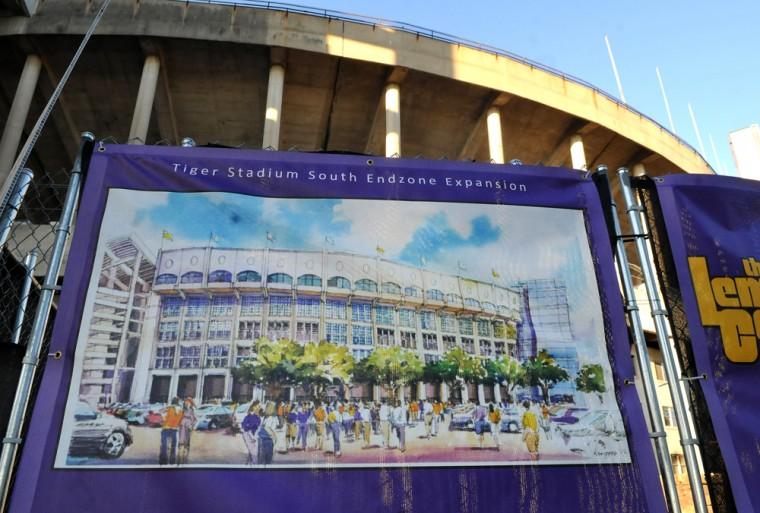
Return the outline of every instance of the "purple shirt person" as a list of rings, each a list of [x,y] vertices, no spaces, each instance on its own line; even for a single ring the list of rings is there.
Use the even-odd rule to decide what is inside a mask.
[[[308,432],[308,422],[310,415],[309,411],[299,406],[296,413],[291,413],[294,417],[298,427],[296,441],[296,445],[300,444],[303,451],[306,451]]]

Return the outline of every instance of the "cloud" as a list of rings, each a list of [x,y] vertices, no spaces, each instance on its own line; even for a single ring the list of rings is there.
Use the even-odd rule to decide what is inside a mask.
[[[480,248],[499,239],[501,230],[493,225],[487,216],[481,215],[471,220],[470,225],[469,236],[463,237],[460,232],[455,231],[449,222],[449,216],[441,211],[430,217],[425,224],[415,231],[410,242],[404,247],[399,256],[400,260],[416,265],[422,256],[428,260],[436,260],[441,253],[465,247],[473,247]]]

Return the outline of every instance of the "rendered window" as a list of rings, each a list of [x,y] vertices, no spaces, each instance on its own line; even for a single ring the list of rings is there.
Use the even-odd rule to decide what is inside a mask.
[[[456,333],[457,327],[456,318],[452,315],[446,314],[440,315],[441,325],[441,331],[448,333]]]
[[[269,301],[269,315],[276,317],[290,317],[291,313],[291,296],[270,296]]]
[[[411,309],[399,309],[399,322],[400,326],[405,327],[412,328],[416,328],[416,317],[415,310]]]
[[[335,319],[346,320],[346,302],[337,300],[327,300],[325,307],[325,317],[329,319]]]
[[[209,322],[208,340],[227,340],[231,338],[232,326],[232,320],[213,320]]]
[[[205,326],[205,322],[196,320],[190,320],[184,321],[183,332],[183,340],[199,340],[203,337]]]
[[[449,351],[456,348],[457,344],[456,343],[456,338],[455,336],[447,335],[443,335],[442,338],[443,343],[444,351]]]
[[[483,319],[477,319],[477,330],[479,336],[491,336],[491,325],[489,320]]]
[[[240,316],[248,316],[261,315],[263,312],[263,296],[258,296],[245,295],[241,297],[241,301]]]
[[[178,337],[179,323],[175,321],[176,322],[161,322],[159,325],[159,341],[163,342],[172,341],[176,341]]]
[[[204,317],[207,315],[209,302],[208,298],[204,296],[190,296],[187,298],[186,315],[190,317]]]
[[[493,355],[492,346],[490,341],[486,340],[481,340],[480,339],[479,344],[480,355],[484,357],[489,357]]]
[[[269,321],[267,328],[267,335],[269,339],[273,341],[290,338],[290,323],[286,321]]]
[[[209,272],[208,283],[232,283],[232,273],[228,271],[224,270],[216,270],[210,273]]]
[[[176,297],[162,297],[161,300],[161,317],[176,317],[180,315],[181,308],[183,305],[183,299]]]
[[[179,368],[196,368],[200,367],[200,362],[201,350],[200,346],[180,346]]]
[[[351,285],[350,280],[344,277],[340,276],[335,276],[328,279],[327,286],[330,287],[344,289],[350,289]]]
[[[322,285],[322,279],[314,274],[304,274],[306,275],[299,276],[297,280],[297,284],[302,286],[321,287]]]
[[[211,316],[231,316],[233,313],[233,308],[235,304],[235,300],[234,296],[213,296],[211,304]]]
[[[436,354],[424,354],[424,362],[425,364],[434,363],[440,361],[441,359],[440,355]]]
[[[434,312],[430,311],[421,311],[420,314],[421,328],[427,330],[436,330],[436,317]]]
[[[471,318],[467,317],[461,317],[458,319],[459,329],[459,333],[463,335],[473,335],[473,323]]]
[[[375,308],[375,320],[377,324],[388,325],[394,325],[394,309],[392,306],[382,305],[377,305]]]
[[[168,369],[173,368],[173,364],[175,352],[175,348],[173,347],[157,347],[156,352],[156,357],[154,363],[154,368],[159,369]]]
[[[421,289],[420,289],[416,287],[406,287],[404,290],[404,295],[411,297],[421,297]]]
[[[450,293],[446,295],[446,301],[449,303],[462,303],[462,299],[460,295]]]
[[[383,328],[377,328],[377,345],[384,346],[390,346],[394,345],[395,336],[394,331],[395,330]]]
[[[238,339],[245,340],[256,340],[261,338],[261,322],[257,321],[239,321]]]
[[[355,361],[360,361],[368,357],[372,352],[372,350],[357,349],[353,349],[352,352]]]
[[[431,350],[438,351],[438,343],[437,334],[424,333],[422,334],[423,348],[425,350]]]
[[[465,352],[469,354],[475,354],[475,348],[474,341],[472,338],[462,337],[461,339],[462,347]]]
[[[382,292],[388,294],[401,295],[401,288],[398,284],[391,282],[384,282],[382,285]]]
[[[480,309],[480,302],[473,298],[465,298],[464,303],[467,306],[475,308]]]
[[[358,325],[354,325],[352,328],[352,343],[355,345],[373,345],[372,331],[371,327],[367,326]]]
[[[272,284],[283,284],[292,285],[294,279],[290,275],[283,273],[274,273],[269,275],[267,279],[267,283]]]
[[[251,270],[246,270],[238,273],[236,278],[238,282],[261,282],[261,276],[258,272]]]
[[[181,283],[186,284],[202,283],[203,279],[203,276],[201,272],[191,271],[193,272],[188,272],[182,275],[181,279]]]
[[[155,283],[157,285],[163,285],[172,284],[172,285],[177,283],[177,275],[173,274],[161,274],[156,278]]]
[[[238,346],[237,348],[235,362],[236,366],[240,365],[246,360],[251,359],[254,355],[253,349],[249,347],[244,347]]]
[[[372,280],[366,279],[362,279],[355,282],[355,289],[358,291],[377,292],[377,283]]]
[[[365,322],[367,323],[371,322],[371,305],[368,303],[352,303],[352,320],[355,322]]]
[[[208,346],[206,352],[206,367],[218,368],[227,367],[229,358],[229,347],[224,345],[214,345],[212,346]]]
[[[498,342],[498,341],[494,343],[494,352],[495,356],[500,357],[504,356],[506,354],[505,347],[505,343],[503,342]]]
[[[320,299],[317,297],[299,297],[297,300],[297,316],[301,317],[318,318],[320,314]]]
[[[326,323],[325,328],[325,332],[326,340],[333,343],[341,345],[347,344],[347,324],[331,323]]]
[[[427,299],[437,301],[443,301],[444,300],[444,296],[443,292],[437,289],[429,289],[426,294],[427,298]]]
[[[300,343],[317,342],[319,337],[319,323],[315,322],[298,322],[296,326],[296,341],[300,342]]]
[[[416,350],[417,348],[416,333],[402,330],[400,333],[400,343],[401,347],[403,347],[407,349],[411,349]]]

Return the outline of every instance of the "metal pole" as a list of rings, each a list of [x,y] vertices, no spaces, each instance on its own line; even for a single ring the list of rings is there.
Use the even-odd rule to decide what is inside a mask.
[[[0,249],[4,246],[10,234],[12,226],[22,202],[34,176],[31,170],[25,168],[20,170],[17,177],[14,181],[15,185],[7,203],[4,207],[0,221]]]
[[[687,104],[693,126],[698,142],[700,149],[701,156],[706,159],[707,155],[697,123],[692,107],[690,103]]]
[[[671,130],[673,134],[677,134],[676,130],[672,116],[669,103],[668,98],[666,94],[664,84],[660,72],[659,67],[656,67],[656,73],[663,98]]]
[[[57,289],[57,282],[73,216],[76,208],[79,194],[82,171],[82,162],[85,154],[90,151],[94,140],[93,133],[83,132],[78,153],[73,167],[69,185],[61,216],[56,228],[54,242],[49,265],[41,291],[29,341],[27,347],[8,424],[6,436],[3,440],[0,458],[0,510],[4,512],[9,494],[9,486],[17,450],[22,441],[21,433],[42,346],[54,294]]]
[[[668,320],[667,313],[659,298],[656,279],[648,248],[644,241],[645,234],[640,216],[643,209],[636,201],[633,196],[628,169],[622,166],[618,171],[626,209],[631,225],[638,256],[644,276],[644,280],[660,349],[663,355],[663,362],[673,403],[675,416],[686,463],[689,480],[696,513],[707,513],[707,508],[695,446],[698,442],[692,433],[688,418],[688,412],[681,386],[681,379],[678,372],[668,334]]]
[[[638,362],[641,373],[650,422],[653,431],[648,435],[653,439],[656,450],[656,455],[670,508],[670,513],[680,513],[681,509],[664,426],[659,401],[657,395],[657,387],[651,369],[647,345],[642,326],[639,309],[636,302],[633,280],[630,271],[626,248],[617,212],[617,206],[610,185],[607,166],[597,166],[596,175],[601,176],[605,186],[609,192],[611,213],[615,237],[615,252],[625,300],[625,308],[629,318],[635,344]]]
[[[625,104],[627,103],[625,97],[621,81],[619,75],[614,57],[609,40],[607,35],[605,34],[604,38],[605,42],[608,52],[612,68],[622,103]]]
[[[15,322],[11,340],[12,344],[19,344],[24,320],[26,315],[26,309],[33,279],[33,270],[36,265],[38,253],[35,248],[25,257],[24,265],[26,273],[22,287],[20,298],[20,302]]]

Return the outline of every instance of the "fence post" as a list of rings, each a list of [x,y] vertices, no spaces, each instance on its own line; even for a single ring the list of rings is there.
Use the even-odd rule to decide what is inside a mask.
[[[38,253],[34,248],[27,256],[24,262],[25,276],[21,291],[19,305],[12,335],[11,343],[15,344],[19,344],[24,320],[26,315],[26,309],[33,279],[33,271],[36,265]]]
[[[16,216],[34,176],[31,170],[27,168],[22,168],[13,181],[13,188],[8,198],[7,204],[3,204],[0,210],[1,217],[0,220],[0,249],[4,246],[11,232],[11,229]]]
[[[50,261],[41,290],[30,338],[24,358],[17,388],[8,424],[7,432],[2,444],[2,453],[0,457],[0,512],[5,509],[10,490],[9,486],[17,450],[22,441],[21,434],[43,343],[54,293],[57,289],[57,282],[73,216],[77,206],[81,183],[83,161],[92,149],[94,138],[93,133],[83,132],[78,153],[73,168],[61,216],[55,231],[55,238]]]
[[[681,381],[676,365],[668,334],[668,315],[660,299],[656,284],[656,279],[648,248],[644,240],[645,234],[640,216],[642,208],[633,197],[628,168],[622,167],[618,171],[626,209],[630,222],[638,256],[644,276],[644,280],[660,349],[663,355],[663,362],[673,403],[675,416],[684,453],[690,485],[696,513],[707,513],[707,507],[695,447],[697,443],[689,424],[687,415],[688,411],[681,387]]]

